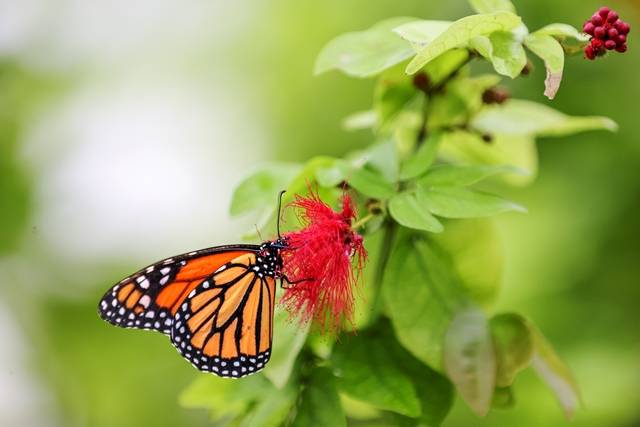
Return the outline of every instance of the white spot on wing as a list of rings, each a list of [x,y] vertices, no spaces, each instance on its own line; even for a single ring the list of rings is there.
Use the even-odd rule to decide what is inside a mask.
[[[145,308],[148,308],[151,300],[149,295],[143,295],[139,300],[138,302]]]

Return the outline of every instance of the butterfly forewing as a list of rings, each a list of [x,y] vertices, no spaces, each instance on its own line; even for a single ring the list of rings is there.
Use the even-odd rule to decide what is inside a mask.
[[[98,309],[101,318],[114,325],[122,327],[157,330],[166,334],[170,334],[175,314],[189,293],[214,272],[234,258],[256,252],[259,247],[254,245],[236,245],[215,247],[192,252],[166,259],[151,265],[126,278],[111,288],[100,301]]]
[[[220,376],[237,378],[254,373],[262,369],[269,359],[271,350],[275,296],[275,281],[272,267],[258,253],[241,254],[221,267],[191,291],[176,311],[171,333],[172,342],[184,357],[200,370],[212,372]]]

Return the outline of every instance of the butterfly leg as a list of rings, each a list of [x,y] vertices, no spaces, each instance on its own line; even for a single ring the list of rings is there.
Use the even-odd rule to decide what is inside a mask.
[[[298,284],[303,282],[312,281],[315,279],[311,278],[307,278],[294,281],[291,281],[286,275],[282,275],[280,279],[280,284],[282,289],[289,289]],[[286,286],[285,284],[286,281]]]

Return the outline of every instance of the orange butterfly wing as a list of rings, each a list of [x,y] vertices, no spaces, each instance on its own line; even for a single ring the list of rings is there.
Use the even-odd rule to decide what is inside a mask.
[[[192,252],[166,259],[151,265],[126,278],[111,288],[100,301],[98,309],[101,318],[110,323],[119,327],[157,330],[169,335],[176,312],[189,293],[194,289],[206,278],[233,259],[243,255],[252,254],[260,248],[255,245],[232,245],[215,247]]]
[[[241,377],[260,371],[270,358],[271,346],[273,334],[273,319],[276,286],[274,277],[268,273],[269,267],[262,258],[253,253],[239,255],[222,267],[192,290],[176,312],[171,334],[172,341],[181,354],[197,368],[224,377]]]

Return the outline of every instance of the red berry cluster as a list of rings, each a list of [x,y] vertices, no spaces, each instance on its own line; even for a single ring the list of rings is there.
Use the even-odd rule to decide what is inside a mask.
[[[627,35],[630,30],[629,24],[621,20],[616,12],[607,7],[602,7],[584,24],[583,31],[592,36],[590,43],[585,49],[585,54],[588,59],[593,60],[598,56],[602,56],[608,50],[615,50],[618,52],[623,53],[627,51]]]

